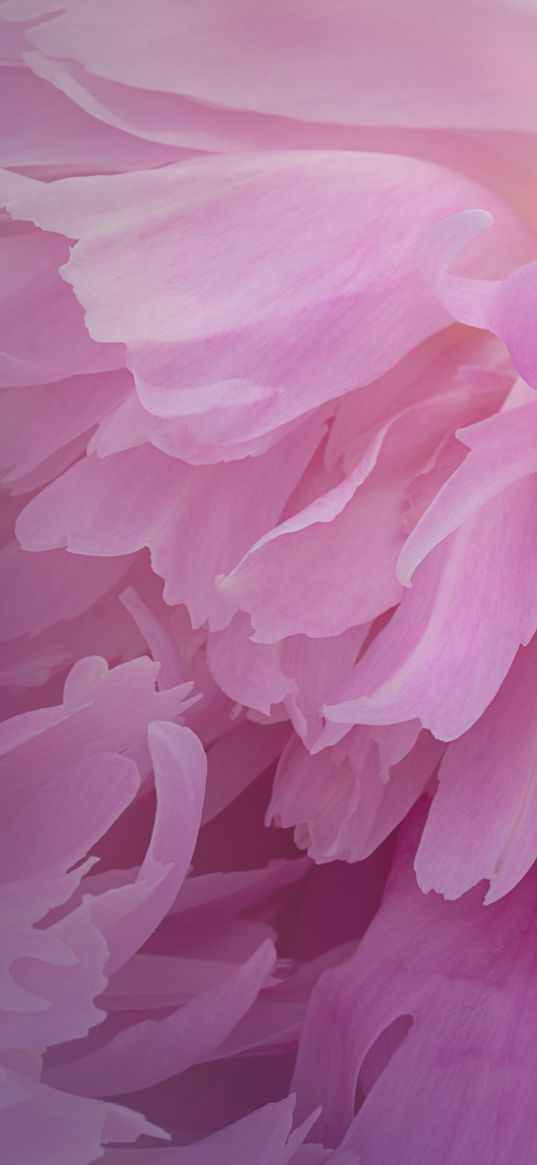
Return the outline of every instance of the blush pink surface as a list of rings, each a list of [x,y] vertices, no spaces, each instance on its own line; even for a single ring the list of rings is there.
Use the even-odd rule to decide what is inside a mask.
[[[536,1165],[537,891],[537,8],[531,0],[201,0],[5,0],[0,5],[1,140],[0,501],[0,1145],[11,1165]]]

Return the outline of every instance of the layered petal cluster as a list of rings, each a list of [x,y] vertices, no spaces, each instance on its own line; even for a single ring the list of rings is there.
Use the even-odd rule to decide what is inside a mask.
[[[2,0],[0,74],[6,99],[0,146],[1,388],[0,830],[0,1141],[16,1165],[343,1165],[536,1165],[535,1034],[531,1000],[537,981],[535,861],[537,857],[537,332],[537,8],[526,0],[274,0],[268,5],[242,0]]]

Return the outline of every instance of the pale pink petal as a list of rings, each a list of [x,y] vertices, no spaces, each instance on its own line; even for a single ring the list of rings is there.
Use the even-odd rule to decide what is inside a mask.
[[[533,516],[537,494],[537,478],[531,477],[508,488],[432,552],[416,572],[412,588],[349,677],[325,705],[327,718],[336,722],[384,724],[418,719],[441,740],[451,740],[468,729],[491,702],[513,661],[519,645],[529,642],[537,627],[537,605],[533,580],[537,566],[537,542],[533,534]]]
[[[494,294],[499,284],[493,280],[469,278],[464,274],[450,274],[451,264],[473,239],[479,236],[481,231],[492,225],[494,218],[489,211],[481,209],[468,209],[435,224],[425,233],[422,242],[422,262],[424,273],[444,306],[457,320],[474,327],[486,329],[489,325]]]
[[[34,498],[22,512],[16,527],[17,537],[25,549],[44,550],[65,546],[72,552],[102,556],[128,554],[143,547],[163,516],[169,515],[184,483],[182,468],[178,462],[164,456],[149,446],[102,460],[94,455],[81,460]]]
[[[247,548],[279,519],[290,495],[305,469],[322,434],[321,426],[300,429],[257,458],[213,467],[182,467],[186,473],[183,503],[165,531],[160,530],[151,540],[153,568],[166,580],[165,597],[168,602],[183,602],[188,607],[194,628],[208,620],[211,628],[219,629],[229,623],[233,610],[215,587],[215,579],[237,563]]]
[[[398,574],[402,582],[408,585],[417,566],[435,546],[472,516],[488,501],[512,483],[537,471],[537,401],[504,411],[457,431],[457,438],[470,450],[461,466],[447,479],[410,535],[399,557]]]
[[[59,15],[29,31],[26,38],[49,56],[74,59],[95,75],[147,90],[181,93],[203,102],[321,121],[370,124],[479,127],[532,131],[531,98],[535,86],[531,48],[535,35],[535,17],[531,8],[472,0],[448,10],[436,5],[433,21],[427,0],[414,0],[402,9],[385,0],[372,9],[366,0],[343,0],[336,9],[325,0],[312,7],[302,0],[291,9],[281,0],[266,10],[254,10],[243,0],[206,0],[193,10],[186,2],[172,5],[163,0],[150,7],[147,0],[138,0],[135,20],[128,0],[118,0],[89,13],[82,0],[70,1]],[[36,11],[55,11],[53,2],[25,8],[13,0],[5,7],[6,18],[23,20]]]
[[[149,726],[149,746],[154,766],[157,795],[157,806],[153,830],[146,855],[134,882],[96,897],[92,904],[92,918],[106,938],[110,949],[109,973],[123,965],[154,931],[171,906],[188,871],[201,818],[206,772],[206,758],[200,742],[190,729],[170,723],[154,722]]]
[[[396,604],[402,593],[394,568],[404,540],[402,509],[406,489],[419,472],[424,470],[444,437],[460,422],[480,414],[484,405],[478,396],[461,389],[409,407],[377,432],[357,466],[341,483],[259,540],[229,576],[219,583],[225,599],[250,613],[254,629],[254,642],[268,642],[298,633],[320,637],[337,635],[353,625],[366,623]]]
[[[14,192],[8,203],[10,212],[81,238],[64,271],[84,306],[91,335],[102,341],[125,342],[142,403],[161,416],[190,415],[189,426],[201,442],[254,439],[348,389],[373,379],[446,321],[445,313],[424,284],[419,268],[418,241],[426,226],[451,213],[485,202],[496,215],[494,250],[506,243],[528,253],[527,234],[485,190],[429,164],[407,159],[363,154],[318,152],[203,159],[140,174],[39,184],[8,177]],[[487,275],[495,260],[488,247],[480,250],[480,273]],[[166,286],[166,307],[161,306],[162,287]],[[401,200],[401,184],[409,194]]]
[[[284,701],[288,694],[296,688],[295,681],[282,670],[279,646],[275,644],[258,644],[251,640],[252,631],[250,621],[246,614],[238,612],[227,628],[210,636],[207,655],[210,671],[217,683],[231,699],[266,714],[271,712],[272,706]]]
[[[473,326],[487,328],[503,340],[519,373],[533,387],[537,387],[537,349],[534,338],[532,308],[537,282],[537,264],[533,261],[513,271],[517,264],[516,253],[511,253],[509,266],[512,273],[502,280],[472,279],[449,274],[447,270],[451,261],[470,239],[493,221],[493,216],[483,209],[461,213],[436,224],[427,232],[423,243],[425,272],[441,301],[457,319]],[[533,257],[536,249],[532,246],[529,257]]]
[[[271,800],[267,813],[267,822],[295,828],[295,842],[317,862],[337,860],[353,861],[362,860],[374,851],[404,817],[425,788],[442,756],[442,748],[429,734],[425,734],[405,758],[394,764],[388,773],[382,770],[378,746],[368,728],[354,728],[341,744],[312,756],[296,740],[291,740],[282,755],[277,771]]]
[[[284,698],[284,703],[296,731],[307,747],[313,747],[321,732],[323,723],[321,708],[325,698],[341,678],[345,677],[357,658],[368,631],[368,626],[355,626],[337,636],[314,640],[306,635],[293,636],[281,642],[280,653],[282,668],[292,679],[289,694]],[[265,645],[256,645],[258,651],[266,650]]]
[[[95,454],[78,462],[31,501],[19,517],[15,531],[24,549],[43,550],[65,545],[73,553],[105,556],[128,554],[147,545],[151,548],[153,569],[166,580],[165,599],[171,603],[186,602],[195,628],[209,617],[216,626],[225,626],[233,612],[214,588],[215,576],[230,569],[258,536],[278,520],[292,490],[308,462],[321,435],[319,425],[294,434],[252,463],[242,461],[220,466],[193,467],[168,456],[147,445],[100,460]],[[207,529],[207,514],[212,528]]]
[[[321,709],[324,700],[335,684],[346,676],[355,661],[369,627],[353,627],[338,636],[315,640],[303,635],[293,636],[279,644],[259,643],[253,640],[250,620],[240,611],[226,629],[209,637],[207,651],[208,662],[212,674],[224,692],[240,704],[266,715],[274,715],[275,708],[281,704],[285,713],[289,716],[298,734],[308,746],[313,746],[322,731]]]
[[[373,616],[361,594],[333,594],[334,581],[346,579],[345,563],[335,565],[334,558],[338,551],[345,554],[348,544],[348,526],[356,524],[354,509],[350,505],[358,489],[373,471],[381,450],[385,434],[382,429],[350,475],[324,495],[268,533],[252,547],[230,576],[219,580],[220,590],[230,603],[246,611],[252,618],[254,629],[253,642],[270,643],[288,635],[335,636],[356,623],[368,622]],[[394,575],[388,584],[385,608],[393,605],[401,593]],[[375,576],[373,589],[378,602],[378,581]],[[387,555],[383,530],[382,555]],[[342,516],[344,522],[343,529],[336,520]],[[319,606],[324,596],[326,609]],[[327,570],[331,582],[327,589]],[[277,608],[271,611],[271,601]]]

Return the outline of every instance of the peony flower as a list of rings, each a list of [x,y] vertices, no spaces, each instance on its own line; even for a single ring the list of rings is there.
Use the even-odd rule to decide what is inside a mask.
[[[528,0],[287,1],[262,5],[241,0],[61,0],[3,0],[0,16],[6,106],[0,177],[4,279],[0,366],[4,421],[0,438],[2,602],[1,853],[0,1136],[16,1165],[393,1165],[535,1165],[534,1073],[535,743],[537,611],[537,351],[534,320],[537,285],[535,66],[537,10]]]

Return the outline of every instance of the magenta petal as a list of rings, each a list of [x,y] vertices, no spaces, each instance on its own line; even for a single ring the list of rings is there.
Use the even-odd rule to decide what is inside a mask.
[[[241,1120],[221,1130],[212,1136],[188,1147],[158,1150],[136,1150],[136,1158],[127,1151],[115,1151],[103,1157],[104,1165],[134,1165],[138,1159],[140,1165],[254,1165],[285,1165],[289,1162],[307,1165],[318,1165],[328,1159],[324,1151],[320,1157],[316,1149],[312,1157],[309,1152],[314,1146],[305,1146],[303,1157],[300,1147],[314,1121],[310,1118],[293,1130],[294,1096],[249,1114]],[[352,1156],[347,1160],[333,1159],[337,1165],[356,1165],[356,1159]]]
[[[21,1165],[88,1165],[103,1155],[103,1146],[113,1141],[130,1142],[145,1134],[160,1136],[162,1132],[139,1115],[124,1108],[81,1097],[69,1096],[8,1070],[1,1069],[3,1102],[0,1113],[0,1130],[4,1150]]]
[[[64,1069],[48,1074],[51,1082],[72,1091],[91,1096],[107,1096],[135,1092],[166,1079],[211,1056],[252,1003],[274,963],[275,953],[271,942],[266,942],[246,964],[215,987],[199,993],[195,999],[165,1019],[158,1021],[148,1020],[130,1027],[94,1053],[80,1060],[67,1064]]]
[[[375,1165],[397,1158],[406,1165],[426,1165],[432,1160],[505,1160],[512,1157],[530,1165],[535,1142],[528,1136],[535,1094],[529,1065],[533,1057],[535,1025],[525,1002],[535,971],[536,951],[530,936],[536,878],[531,874],[509,897],[485,910],[475,892],[454,904],[421,893],[415,881],[412,862],[420,815],[402,833],[398,854],[379,913],[352,959],[324,975],[315,988],[301,1043],[295,1076],[300,1111],[309,1112],[322,1095],[325,1104],[315,1132],[327,1143],[353,1148]],[[353,1122],[356,1089],[366,1056],[384,1031],[407,1016],[381,1067]],[[521,1119],[510,1121],[511,1105],[516,1103]]]

